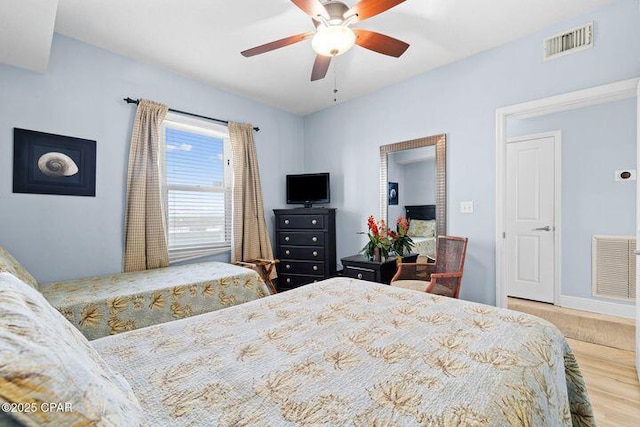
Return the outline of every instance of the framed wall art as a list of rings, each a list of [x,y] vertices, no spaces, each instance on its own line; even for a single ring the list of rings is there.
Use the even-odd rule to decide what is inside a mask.
[[[14,129],[13,193],[23,193],[86,196],[95,196],[96,172],[96,141],[17,128]]]
[[[388,185],[388,205],[398,205],[398,183],[396,182],[389,182]]]

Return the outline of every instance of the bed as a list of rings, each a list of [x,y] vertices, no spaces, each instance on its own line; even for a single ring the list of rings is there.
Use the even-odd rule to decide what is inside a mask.
[[[44,295],[48,302],[89,339],[98,338],[212,311],[264,297],[271,292],[258,273],[250,269],[219,262],[205,262],[160,268],[137,272],[122,273],[57,282],[40,283],[9,253],[0,246],[0,272],[8,272]]]
[[[421,256],[435,258],[436,234],[435,230],[436,212],[436,205],[411,205],[405,207],[405,216],[409,221],[409,234],[414,244],[412,252],[417,253]],[[421,225],[416,226],[420,221]],[[412,220],[414,225],[411,225]]]
[[[203,262],[143,271],[40,284],[37,288],[53,306],[57,309],[90,340],[220,309],[270,295],[270,291],[256,272],[250,269],[219,262]]]
[[[353,279],[334,278],[222,310],[78,344],[83,337],[34,290],[0,275],[0,379],[29,378],[29,384],[17,395],[45,393],[47,401],[71,401],[82,419],[56,421],[49,425],[67,425],[90,418],[106,424],[169,426],[506,426],[594,426],[594,420],[585,385],[571,350],[560,331],[542,319],[512,311]],[[75,375],[72,369],[55,368],[61,353],[89,353],[73,356],[71,362],[93,359],[100,374],[83,373],[58,381],[73,391],[58,397],[44,381],[51,381],[51,375],[35,375],[31,370],[55,369],[56,375]],[[112,388],[102,384],[96,396],[83,390],[83,381],[105,382],[105,377],[114,378]],[[47,340],[51,340],[52,360],[41,361]],[[38,415],[5,413],[18,418]],[[7,393],[0,393],[0,401],[7,400]],[[33,338],[38,346],[28,347]],[[89,361],[80,366],[88,371]]]

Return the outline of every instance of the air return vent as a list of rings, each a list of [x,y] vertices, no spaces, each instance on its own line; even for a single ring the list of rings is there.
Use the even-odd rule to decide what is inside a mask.
[[[545,61],[569,54],[577,52],[593,46],[593,23],[590,23],[583,26],[575,28],[553,36],[544,40],[544,59]]]
[[[636,239],[632,237],[616,236],[601,236],[595,235],[592,240],[592,284],[594,296],[628,300],[635,300],[636,285],[635,262]]]

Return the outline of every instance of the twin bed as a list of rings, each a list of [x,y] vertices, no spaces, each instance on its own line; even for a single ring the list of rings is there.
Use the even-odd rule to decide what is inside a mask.
[[[37,422],[36,414],[0,412],[0,422],[33,425],[70,425],[80,419],[110,425],[202,426],[595,426],[585,386],[573,355],[562,334],[552,325],[535,317],[503,309],[353,279],[335,278],[225,309],[77,344],[83,337],[37,292],[7,273],[0,273],[0,379],[11,387],[2,387],[0,402],[14,402],[18,399],[74,402],[74,420],[51,418],[49,424]],[[76,379],[61,351],[83,353],[96,363],[99,381],[113,377],[114,390],[108,405],[82,387],[88,373]],[[69,388],[61,391],[50,384],[51,377],[41,375],[39,365],[69,377],[55,384]],[[30,362],[46,356],[47,364]]]

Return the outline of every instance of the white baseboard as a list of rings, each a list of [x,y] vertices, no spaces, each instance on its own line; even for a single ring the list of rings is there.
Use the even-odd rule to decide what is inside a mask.
[[[586,298],[560,295],[557,305],[566,308],[586,311],[615,316],[635,319],[635,313],[636,309],[635,305],[631,305],[597,300]]]

